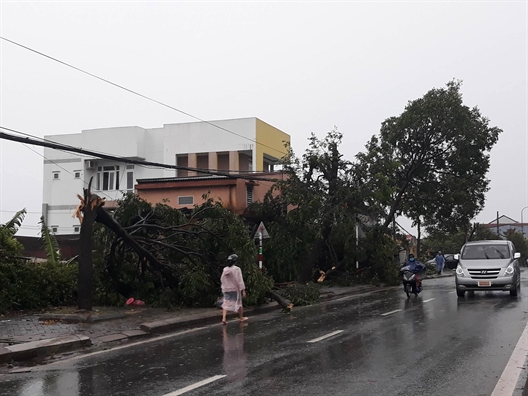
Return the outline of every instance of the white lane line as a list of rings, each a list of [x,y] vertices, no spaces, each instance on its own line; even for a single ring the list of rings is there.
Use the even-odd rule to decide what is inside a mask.
[[[44,366],[40,366],[32,367],[30,371],[45,371],[51,367],[57,365],[61,365],[69,362],[73,362],[79,360],[107,353],[130,348],[140,345],[147,344],[162,340],[179,336],[195,332],[206,329],[206,326],[197,328],[186,330],[179,332],[161,336],[145,340],[135,342],[128,344],[105,350],[98,351],[76,356],[67,359],[59,360],[49,363]]]
[[[447,294],[453,294],[457,291],[452,291]]]
[[[398,310],[395,310],[381,314],[381,316],[385,316],[393,314],[401,311],[401,309],[396,309]]]
[[[176,396],[181,395],[190,391],[218,380],[222,378],[226,377],[226,375],[217,375],[198,382],[176,391],[162,395],[165,396]]]
[[[512,396],[516,388],[521,372],[525,369],[525,364],[528,354],[528,324],[527,324],[510,358],[491,395],[492,396]]]
[[[429,298],[431,299],[424,300],[423,303],[424,303],[435,300],[437,298]]]
[[[333,332],[315,339],[313,339],[309,341],[306,342],[311,343],[313,343],[318,342],[327,338],[331,337],[335,335],[343,332],[345,330],[338,330]]]

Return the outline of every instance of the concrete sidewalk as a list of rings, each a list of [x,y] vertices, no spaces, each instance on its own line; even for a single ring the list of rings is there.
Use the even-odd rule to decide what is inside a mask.
[[[152,336],[178,329],[215,323],[221,321],[221,311],[217,308],[188,308],[169,311],[162,308],[138,307],[133,309],[116,307],[106,308],[98,315],[97,310],[94,315],[80,314],[35,314],[0,318],[0,363],[7,363],[45,357],[54,354],[101,346],[105,344]],[[370,285],[348,287],[321,287],[320,301],[326,301],[340,297],[380,291],[389,289]],[[248,317],[268,312],[280,311],[280,307],[275,301],[261,306],[245,308],[244,313]],[[233,312],[230,317],[237,317]]]

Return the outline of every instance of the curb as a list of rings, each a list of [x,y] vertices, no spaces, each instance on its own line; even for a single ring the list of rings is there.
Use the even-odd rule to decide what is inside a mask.
[[[132,330],[106,335],[92,340],[88,337],[83,335],[73,335],[23,343],[4,347],[0,347],[0,363],[8,363],[12,361],[22,361],[53,354],[67,352],[93,345],[128,340],[134,338],[151,336],[186,327],[219,323],[221,318],[221,310],[217,310],[168,319],[141,323],[138,330]],[[98,319],[90,316],[92,315],[52,314],[41,315],[38,320],[54,320],[93,323],[99,321],[115,319],[125,317],[125,314],[117,314],[98,315]],[[331,290],[320,294],[319,303],[346,296],[357,295],[384,290],[388,288],[366,285],[335,293]],[[244,315],[252,316],[280,310],[279,303],[273,302],[263,305],[244,309]],[[237,313],[230,313],[227,318],[232,319],[237,317]]]
[[[124,317],[128,316],[124,313],[112,313],[108,314],[88,314],[84,315],[78,314],[45,314],[41,315],[38,319],[40,321],[47,321],[52,320],[65,322],[72,323],[93,323],[116,319],[126,318]]]
[[[41,357],[57,353],[71,351],[83,347],[93,345],[89,337],[81,335],[71,335],[69,336],[59,337],[43,340],[30,342],[8,346],[0,349],[0,363],[6,363],[12,361],[10,360],[20,361],[32,359],[37,357]]]
[[[219,322],[221,318],[220,313],[220,309],[216,312],[211,312],[195,314],[184,317],[148,322],[140,324],[140,330],[152,334],[157,334],[170,331],[176,329],[196,325],[204,325]],[[248,308],[244,310],[244,314],[248,316],[265,313],[277,310],[280,306],[276,303],[268,304],[252,308]],[[231,313],[226,316],[230,319],[234,318],[238,315],[235,313]]]

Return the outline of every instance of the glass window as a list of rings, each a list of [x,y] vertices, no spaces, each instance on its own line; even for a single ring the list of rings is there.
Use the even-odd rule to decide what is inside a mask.
[[[253,185],[247,185],[247,205],[250,205],[253,201]]]
[[[102,190],[106,191],[107,190],[109,189],[109,172],[104,172],[103,175],[103,186]]]
[[[474,259],[478,260],[493,259],[499,259],[510,258],[508,246],[504,245],[492,244],[487,245],[470,245],[465,247],[462,253],[462,259]]]
[[[59,171],[55,171],[54,173],[53,171],[53,179],[55,180],[59,179],[60,172]]]
[[[80,171],[74,171],[74,177],[77,179],[79,179],[81,174]]]
[[[134,181],[133,172],[127,172],[127,190],[132,190],[133,188]]]
[[[194,202],[194,197],[192,196],[182,196],[178,197],[178,204],[181,205],[192,205]]]
[[[104,191],[113,190],[118,190],[120,187],[120,167],[116,165],[109,165],[107,166],[103,166],[101,171],[96,173],[96,189]]]

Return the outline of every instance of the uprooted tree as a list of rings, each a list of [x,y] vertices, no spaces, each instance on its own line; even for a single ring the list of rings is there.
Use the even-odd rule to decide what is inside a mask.
[[[113,215],[103,209],[105,200],[90,192],[90,184],[84,193],[75,215],[81,220],[81,240],[82,250],[79,259],[79,309],[91,309],[93,302],[93,266],[92,262],[93,238],[93,223],[97,222],[105,226],[98,234],[99,239],[107,243],[97,244],[96,255],[105,262],[101,269],[108,280],[107,286],[118,292],[125,299],[131,297],[159,301],[166,305],[212,306],[220,293],[220,277],[225,258],[234,251],[241,257],[238,263],[244,274],[247,292],[246,303],[250,305],[264,302],[266,296],[276,299],[285,309],[290,305],[272,291],[273,281],[259,270],[256,264],[256,247],[251,239],[247,228],[238,216],[207,197],[204,203],[185,213],[166,204],[158,204],[154,206],[131,193],[125,195]]]

